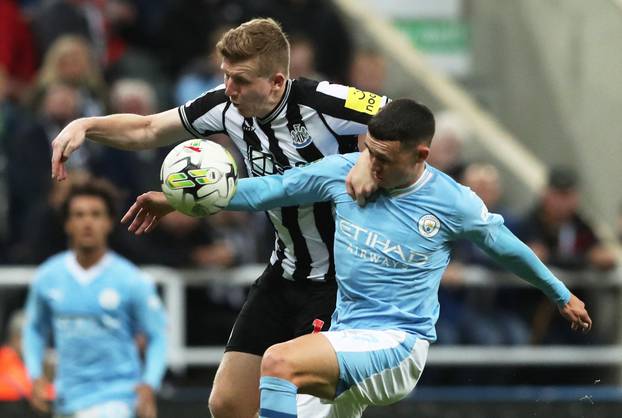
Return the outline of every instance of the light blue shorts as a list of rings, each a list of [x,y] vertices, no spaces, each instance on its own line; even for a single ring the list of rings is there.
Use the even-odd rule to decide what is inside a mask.
[[[394,403],[406,397],[414,388],[422,373],[427,357],[429,342],[402,331],[394,330],[373,330],[355,329],[349,330],[323,332],[336,352],[339,366],[339,381],[335,399],[331,401],[321,401],[332,405],[326,417],[359,417],[368,405],[386,405]]]

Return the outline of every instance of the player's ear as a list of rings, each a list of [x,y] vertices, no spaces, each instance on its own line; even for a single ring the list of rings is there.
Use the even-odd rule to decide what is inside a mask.
[[[272,80],[273,82],[273,89],[277,90],[281,88],[286,83],[287,79],[287,78],[283,73],[279,72],[278,72],[273,76]]]
[[[430,152],[430,148],[429,145],[423,144],[418,144],[417,147],[416,151],[417,157],[417,162],[421,162],[425,161],[428,157]]]

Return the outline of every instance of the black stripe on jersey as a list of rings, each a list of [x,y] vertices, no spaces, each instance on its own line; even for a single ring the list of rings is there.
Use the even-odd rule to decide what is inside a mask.
[[[298,97],[299,104],[311,107],[319,113],[324,113],[331,116],[342,119],[360,123],[366,125],[373,116],[351,109],[345,107],[346,100],[326,94],[317,91],[318,81],[301,78],[293,81],[292,89]]]
[[[318,115],[325,126],[330,133],[334,136],[338,143],[338,150],[339,154],[343,154],[348,153],[359,151],[358,146],[358,135],[337,135],[324,118],[323,114],[318,113]]]
[[[270,152],[274,157],[277,163],[281,168],[285,170],[291,168],[291,165],[289,160],[279,145],[278,140],[275,135],[273,130],[270,125],[267,125],[257,124],[267,137],[269,142],[269,148]]]
[[[254,130],[255,129],[252,118],[245,118],[242,126],[243,134],[243,139],[246,144],[258,150],[262,149],[260,140]]]
[[[284,243],[280,237],[277,229],[274,224],[270,216],[266,212],[266,217],[272,226],[275,233],[276,242],[276,246],[275,251],[277,258],[277,260],[274,265],[278,265],[282,267],[282,262],[285,258],[284,248],[286,247]]]
[[[286,116],[288,129],[292,137],[293,145],[296,150],[302,158],[308,162],[312,162],[322,158],[324,156],[315,145],[312,137],[309,137],[309,133],[303,120],[301,115],[300,108],[297,102],[297,97],[296,90],[293,90],[290,94],[287,106]],[[309,144],[300,148],[296,146],[296,138],[293,137],[297,132],[308,138]]]
[[[303,280],[307,278],[311,270],[311,256],[307,245],[298,222],[298,206],[282,207],[281,212],[282,224],[288,231],[292,239],[296,261],[296,267],[293,274],[294,280]],[[291,168],[290,162],[279,145],[277,139],[271,126],[258,124],[268,139],[270,152],[276,158],[276,163],[284,169]]]
[[[229,101],[229,98],[226,96],[224,87],[221,89],[208,92],[196,99],[188,105],[184,107],[186,115],[190,124],[205,114],[218,105]]]
[[[282,207],[281,210],[282,224],[288,231],[292,239],[294,253],[296,260],[296,267],[293,274],[294,280],[306,280],[311,271],[311,256],[307,245],[298,222],[298,206]]]
[[[332,210],[332,204],[329,202],[314,203],[314,219],[317,229],[320,234],[322,240],[326,246],[329,254],[329,268],[325,276],[326,279],[334,279],[335,275],[334,252],[333,254],[334,246],[335,222]]]
[[[193,126],[189,123],[186,117],[183,105],[178,108],[178,113],[183,126],[193,137],[199,137],[202,135],[197,131],[195,130]]]

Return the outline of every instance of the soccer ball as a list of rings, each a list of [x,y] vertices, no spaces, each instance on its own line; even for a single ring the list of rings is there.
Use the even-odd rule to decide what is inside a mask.
[[[177,210],[189,216],[199,217],[214,214],[226,207],[235,192],[238,173],[236,164],[230,153],[224,148],[218,144],[210,141],[198,139],[192,139],[180,143],[171,150],[162,163],[160,177],[162,190],[170,204]]]

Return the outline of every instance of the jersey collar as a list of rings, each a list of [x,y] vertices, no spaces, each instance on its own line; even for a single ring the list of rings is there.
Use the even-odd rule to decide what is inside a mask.
[[[292,80],[288,79],[286,83],[285,91],[276,107],[264,118],[257,118],[258,122],[263,125],[267,125],[271,123],[280,113],[286,106],[287,102],[291,89]]]
[[[396,188],[388,191],[387,193],[392,197],[402,196],[413,193],[421,189],[425,184],[429,182],[433,176],[433,174],[428,168],[427,164],[422,174],[416,182],[409,186],[402,188]]]
[[[83,285],[87,285],[96,279],[111,261],[111,257],[110,253],[106,253],[97,263],[88,269],[84,269],[78,262],[75,252],[69,251],[67,259],[67,266],[74,279]]]

